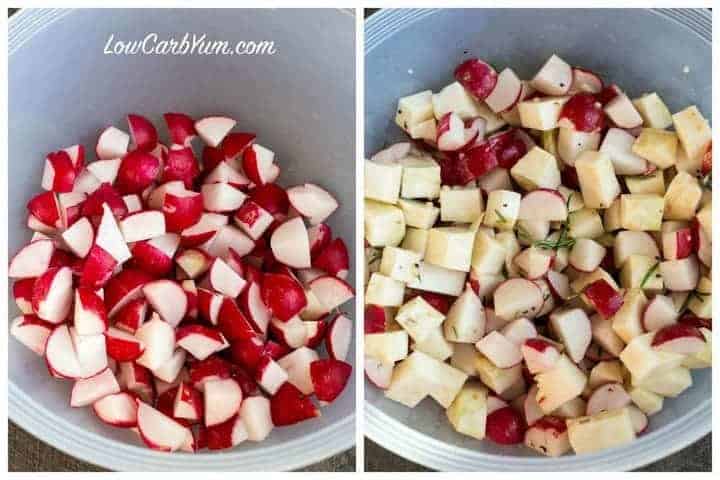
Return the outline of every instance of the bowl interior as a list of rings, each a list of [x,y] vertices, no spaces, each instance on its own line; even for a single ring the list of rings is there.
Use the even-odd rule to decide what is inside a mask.
[[[366,30],[365,103],[366,107],[365,150],[366,157],[404,136],[393,120],[398,98],[426,89],[438,90],[453,81],[452,73],[458,64],[470,57],[484,58],[498,69],[511,66],[521,78],[530,78],[550,55],[556,53],[570,63],[596,71],[606,80],[618,84],[633,98],[644,92],[657,91],[673,112],[695,103],[708,118],[711,114],[711,51],[709,39],[667,16],[646,10],[474,9],[447,9],[430,11],[383,12],[383,16],[371,20]],[[384,398],[381,392],[367,383],[366,396],[379,429],[388,423],[405,426],[420,435],[409,437],[410,431],[402,429],[406,447],[399,453],[436,468],[472,469],[473,462],[509,462],[519,457],[528,457],[529,463],[521,463],[522,468],[552,468],[550,462],[521,447],[504,447],[458,434],[451,427],[442,408],[431,400],[426,400],[413,410]],[[697,412],[696,407],[701,404],[710,411],[711,377],[709,369],[693,371],[694,386],[675,399],[666,399],[664,410],[651,417],[649,434],[637,441],[638,447],[656,431],[668,438]],[[675,450],[671,441],[652,447],[661,449],[656,458]],[[466,463],[452,462],[458,451],[457,447],[467,448]],[[377,430],[372,436],[380,443],[393,434]],[[448,449],[432,457],[429,451]]]
[[[355,233],[354,198],[355,111],[354,106],[354,18],[341,10],[269,10],[126,9],[122,10],[78,10],[52,13],[53,23],[47,21],[47,11],[24,11],[11,26],[9,94],[9,251],[11,255],[31,237],[25,225],[26,201],[39,190],[45,154],[78,142],[85,144],[88,159],[94,159],[94,144],[101,129],[111,124],[127,131],[125,115],[134,112],[150,117],[166,140],[163,112],[182,111],[196,118],[221,113],[237,119],[236,130],[256,132],[258,142],[274,150],[281,169],[280,184],[286,186],[312,181],[328,189],[339,200],[340,208],[328,221],[334,233],[347,241],[352,259]],[[323,410],[321,418],[291,427],[276,429],[265,443],[245,443],[234,450],[192,457],[185,454],[157,456],[140,445],[132,432],[105,426],[87,408],[73,409],[67,406],[71,384],[48,377],[43,360],[12,339],[9,348],[11,398],[10,417],[46,441],[84,459],[111,468],[177,468],[286,469],[306,465],[353,445],[354,379],[338,401]],[[121,41],[141,40],[153,32],[160,39],[181,39],[184,33],[206,35],[208,40],[244,41],[274,41],[277,54],[236,56],[208,55],[103,55],[109,36]],[[298,449],[309,434],[325,435],[333,441],[320,450],[310,444],[304,454],[277,454],[295,444]],[[59,432],[77,430],[87,445],[74,445]],[[9,307],[13,318],[18,312],[10,296]],[[109,453],[113,448],[122,448],[116,456]],[[128,459],[114,461],[125,452]],[[355,311],[350,303],[345,310]]]

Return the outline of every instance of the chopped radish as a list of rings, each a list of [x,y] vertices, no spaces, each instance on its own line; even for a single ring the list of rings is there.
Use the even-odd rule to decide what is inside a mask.
[[[238,209],[245,201],[246,195],[238,189],[226,183],[214,183],[212,184],[206,184],[202,186],[202,194],[204,207],[206,211],[215,212],[230,212]]]
[[[227,117],[215,116],[217,117],[207,117],[196,121],[194,125],[195,130],[202,140],[208,145],[212,147],[218,147],[225,137],[232,129],[235,125],[236,121]]]
[[[157,280],[146,284],[142,287],[142,291],[148,301],[155,311],[159,313],[160,317],[174,327],[178,325],[182,320],[187,312],[187,298],[184,292],[178,283],[168,280]]]
[[[127,216],[120,221],[120,226],[125,242],[130,243],[154,238],[165,234],[165,218],[162,212],[154,211],[142,211]]]
[[[316,417],[320,416],[320,412],[314,404],[293,385],[286,382],[280,388],[271,398],[271,411],[272,421],[275,426],[284,426],[293,424]]]
[[[254,240],[258,240],[267,230],[274,221],[273,216],[266,210],[251,200],[248,200],[243,203],[235,213],[234,218],[235,223],[249,236]]]
[[[33,310],[38,317],[51,323],[56,324],[62,323],[69,316],[73,301],[73,282],[71,269],[67,267],[55,267],[49,269],[44,273],[38,277],[33,286],[32,303]]]
[[[463,149],[464,147],[472,144],[480,133],[475,125],[466,129],[463,121],[460,116],[453,112],[449,112],[439,120],[437,130],[437,144],[439,150],[444,151],[452,152]]]
[[[85,258],[88,254],[93,244],[95,236],[93,226],[87,218],[83,217],[74,223],[62,233],[62,239],[71,251],[79,258]]]
[[[137,420],[137,424],[140,435],[145,444],[151,449],[163,451],[177,451],[183,444],[187,434],[187,429],[179,423],[170,417],[164,414],[142,401],[138,401]]]
[[[516,444],[522,442],[524,438],[525,428],[524,421],[519,413],[512,407],[507,406],[498,409],[487,415],[486,424],[486,436],[493,442],[504,445]]]
[[[338,207],[338,202],[324,189],[314,184],[308,183],[303,185],[290,188],[287,191],[288,198],[292,206],[302,215],[308,218],[312,225],[317,225],[325,221]]]
[[[485,100],[491,93],[495,87],[498,80],[498,75],[491,65],[478,59],[471,59],[466,61],[457,67],[454,73],[455,78],[478,100]]]
[[[333,276],[322,276],[315,279],[309,283],[309,288],[315,295],[323,306],[329,311],[340,306],[354,297],[354,290],[348,283],[341,279]]]
[[[41,185],[43,189],[57,193],[72,192],[77,174],[77,170],[68,153],[64,151],[52,152],[46,157],[44,170]]]
[[[143,151],[152,151],[156,146],[158,142],[158,137],[156,129],[150,121],[146,118],[136,114],[129,114],[127,118],[130,132],[133,142],[136,148]]]
[[[212,354],[225,348],[228,346],[225,339],[219,331],[212,328],[196,324],[183,326],[177,329],[176,334],[176,343],[198,360],[204,360]]]
[[[204,402],[205,410],[204,415],[205,425],[208,427],[222,423],[236,415],[240,408],[243,397],[242,391],[237,383],[234,379],[208,380],[204,385]]]
[[[391,383],[394,366],[392,363],[384,363],[366,355],[364,363],[366,376],[371,383],[377,387],[384,390],[388,389]]]
[[[588,399],[587,404],[586,415],[590,416],[602,412],[621,408],[627,406],[632,400],[621,384],[615,383],[607,383],[594,390]]]
[[[570,93],[576,93],[585,92],[593,94],[599,94],[603,89],[604,85],[600,77],[595,73],[589,70],[577,67],[572,68],[573,78]]]
[[[557,190],[545,189],[537,189],[527,194],[521,199],[518,218],[522,220],[553,221],[566,221],[568,213],[565,199]]]
[[[47,271],[53,254],[56,249],[52,240],[38,240],[23,247],[11,260],[8,270],[9,277],[21,279],[38,277]]]
[[[288,220],[276,228],[273,232],[270,241],[271,248],[274,256],[278,261],[292,268],[309,268],[311,264],[309,240],[307,230],[302,219],[298,217]]]
[[[664,327],[657,331],[653,337],[652,346],[658,350],[686,355],[691,355],[697,353],[703,349],[705,345],[705,338],[699,330],[699,329],[683,323],[676,323]]]
[[[27,314],[16,318],[11,322],[10,334],[36,354],[41,356],[45,353],[47,341],[55,326],[33,315]]]
[[[485,99],[485,103],[496,113],[509,111],[520,99],[522,91],[522,82],[511,68],[506,68],[500,72],[497,78],[497,83],[489,95]]]
[[[604,279],[600,279],[587,286],[583,292],[590,302],[604,318],[609,318],[617,312],[623,304],[623,296],[616,290]]]
[[[100,134],[96,148],[97,157],[102,160],[107,159],[119,158],[127,153],[130,139],[129,135],[113,126],[108,127]]]
[[[110,425],[121,428],[131,428],[137,426],[137,416],[138,404],[135,398],[132,394],[125,392],[121,392],[113,394],[107,395],[93,403],[93,410],[100,420]]]
[[[346,386],[352,370],[352,366],[345,362],[333,359],[314,360],[310,365],[310,374],[315,394],[322,405],[328,404],[338,398]]]
[[[72,388],[70,405],[73,407],[81,407],[90,405],[103,398],[109,395],[120,393],[120,388],[114,374],[110,369],[106,368],[101,372],[91,377],[77,380]]]
[[[257,185],[264,185],[273,182],[275,175],[280,172],[276,172],[277,167],[274,162],[275,153],[259,144],[253,144],[244,151],[242,161],[242,167],[244,172],[251,181]]]
[[[351,344],[353,328],[352,322],[345,315],[337,314],[329,324],[326,336],[326,346],[329,356],[336,360],[345,360],[348,354]]]
[[[188,115],[181,113],[166,113],[163,115],[172,141],[172,143],[180,145],[189,145],[191,141],[196,135],[194,121]]]
[[[549,95],[563,95],[567,93],[571,87],[573,78],[572,68],[562,59],[556,55],[552,55],[546,62],[531,81],[531,85],[542,93]]]

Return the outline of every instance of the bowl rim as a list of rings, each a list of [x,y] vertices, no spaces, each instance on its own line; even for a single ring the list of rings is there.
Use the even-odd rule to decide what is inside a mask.
[[[313,429],[309,434],[277,445],[245,450],[240,447],[229,450],[206,453],[195,453],[175,452],[171,455],[151,450],[139,444],[133,444],[113,439],[85,430],[44,407],[20,389],[8,375],[8,419],[37,438],[70,456],[111,470],[128,471],[285,471],[298,469],[319,462],[355,446],[355,409],[335,423],[319,429]],[[50,25],[75,11],[77,9],[31,9],[23,8],[9,18],[8,35],[8,58],[9,62],[25,43]],[[345,17],[352,17],[354,22],[354,14],[346,9],[327,9],[335,11]]]
[[[413,429],[395,419],[365,399],[365,436],[388,450],[428,468],[445,471],[625,471],[636,469],[670,455],[696,441],[712,430],[712,397],[708,397],[682,416],[683,422],[674,421],[637,439],[628,445],[589,455],[568,455],[556,458],[542,457],[514,457],[484,453],[465,447],[449,444]],[[369,17],[365,23],[365,58],[383,42],[418,20],[434,14],[445,9],[382,9]],[[679,24],[702,39],[710,47],[712,39],[712,13],[706,9],[645,9],[649,12]],[[663,442],[662,438],[672,425],[673,442]]]

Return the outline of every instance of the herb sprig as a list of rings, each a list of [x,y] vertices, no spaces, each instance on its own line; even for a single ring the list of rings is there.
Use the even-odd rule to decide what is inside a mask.
[[[645,274],[640,283],[640,289],[644,289],[645,285],[655,273],[659,266],[660,262],[656,262]]]

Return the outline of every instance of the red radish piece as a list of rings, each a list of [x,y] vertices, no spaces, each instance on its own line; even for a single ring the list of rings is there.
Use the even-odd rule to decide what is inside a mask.
[[[315,258],[330,242],[332,235],[330,227],[323,222],[308,229],[308,235],[310,247],[311,258]]]
[[[161,367],[167,361],[171,358],[174,352],[175,340],[175,332],[172,326],[168,323],[160,319],[157,314],[153,314],[152,318],[138,329],[135,336],[138,340],[144,344],[145,348],[142,355],[137,359],[137,363],[151,370]]]
[[[255,247],[255,243],[240,230],[230,225],[224,225],[219,228],[216,236],[209,243],[204,246],[205,251],[212,256],[217,257],[226,257],[231,249],[238,255],[242,257],[250,253]]]
[[[307,337],[307,331],[303,322],[299,316],[295,316],[287,321],[281,321],[275,318],[272,319],[269,328],[270,333],[281,342],[293,349],[301,347],[305,344]]]
[[[83,217],[74,223],[62,233],[62,238],[65,244],[78,258],[85,258],[88,254],[94,242],[94,230],[92,225],[88,219]]]
[[[349,256],[347,248],[344,242],[341,238],[336,238],[318,253],[312,260],[312,266],[325,272],[343,279],[347,277],[349,266]]]
[[[287,194],[282,188],[274,184],[267,184],[258,186],[250,192],[250,199],[266,210],[275,217],[279,215],[287,215],[290,206]]]
[[[547,274],[547,281],[552,293],[559,299],[566,300],[570,298],[572,294],[569,284],[569,280],[566,274],[550,269]]]
[[[63,149],[69,156],[74,167],[79,174],[82,170],[85,163],[85,150],[84,145],[76,144]]]
[[[263,356],[259,361],[256,367],[255,374],[255,379],[258,384],[264,391],[273,396],[283,385],[287,383],[289,377],[287,372],[276,362],[268,356]]]
[[[205,382],[204,387],[204,404],[205,408],[204,417],[206,426],[209,427],[223,423],[237,414],[240,408],[243,397],[242,391],[236,380],[229,379],[213,380]]]
[[[605,116],[601,105],[593,94],[589,93],[577,93],[570,98],[563,106],[560,115],[558,126],[584,132],[600,132],[605,126]]]
[[[113,317],[114,325],[116,328],[121,329],[129,333],[134,334],[143,323],[145,319],[148,309],[147,301],[143,298],[139,298],[129,302],[119,310]]]
[[[183,145],[188,146],[196,134],[194,122],[190,117],[182,113],[166,113],[163,115],[173,144]]]
[[[61,220],[60,209],[57,196],[54,192],[44,192],[33,197],[27,204],[27,208],[33,218],[42,225],[50,232],[61,226]]]
[[[236,132],[232,132],[225,137],[220,147],[226,160],[231,162],[238,158],[255,141],[256,135],[252,133]]]
[[[270,406],[270,401],[266,398],[260,396],[245,398],[241,406],[240,415],[248,433],[248,440],[253,441],[262,441],[267,437],[273,428]]]
[[[291,383],[299,389],[303,394],[307,395],[312,394],[314,390],[310,367],[313,362],[319,360],[318,354],[313,350],[304,346],[302,346],[277,360],[277,365],[287,373],[288,377],[287,381]]]
[[[488,138],[487,142],[495,155],[500,167],[510,169],[532,148],[527,136],[522,130],[513,128],[496,134]]]
[[[251,183],[249,179],[229,165],[226,161],[220,161],[210,172],[204,179],[203,183],[207,184],[220,183],[225,183],[242,190],[248,187]],[[206,171],[208,168],[206,165]]]
[[[633,129],[642,126],[643,120],[636,108],[626,94],[618,89],[615,96],[606,103],[601,102],[604,106],[604,111],[612,122],[617,126],[624,129]]]
[[[81,209],[81,215],[89,217],[94,217],[103,215],[103,204],[107,204],[115,217],[120,218],[124,217],[129,212],[122,197],[110,184],[101,184],[96,190],[89,194],[85,202],[83,202]]]
[[[214,183],[212,184],[206,184],[202,186],[202,192],[203,202],[205,210],[212,212],[228,212],[236,210],[240,207],[245,200],[246,196],[244,193],[228,184],[224,183]]]
[[[352,371],[352,366],[345,362],[333,359],[314,360],[310,365],[310,374],[315,394],[321,404],[328,404],[335,400],[342,392],[345,388]]]
[[[185,350],[177,348],[169,359],[157,368],[153,369],[153,374],[156,380],[160,380],[168,383],[175,382],[182,380],[179,376],[185,363],[187,356]]]
[[[389,318],[387,310],[383,307],[369,304],[365,306],[364,317],[364,334],[381,333],[386,331]]]
[[[212,147],[206,145],[203,149],[202,156],[202,164],[204,172],[209,172],[215,169],[219,165],[225,163],[225,157],[220,148]]]
[[[276,393],[271,397],[271,415],[274,426],[284,426],[289,425],[320,416],[320,412],[310,399],[305,396],[296,387],[289,383],[284,383]]]
[[[200,391],[204,391],[204,386],[206,382],[210,381],[230,378],[231,374],[231,365],[225,360],[217,356],[211,356],[205,360],[196,362],[191,364],[189,370],[190,380],[193,386]]]
[[[223,296],[206,289],[200,288],[197,293],[198,295],[197,303],[199,316],[214,325],[218,324],[218,316],[224,300]]]
[[[537,400],[538,387],[534,383],[526,395],[522,405],[522,412],[523,412],[526,425],[532,425],[544,416],[544,414]]]
[[[82,271],[80,275],[80,286],[86,287],[94,289],[101,288],[108,282],[118,263],[109,253],[95,243],[86,257],[82,267]]]
[[[295,280],[287,275],[277,274],[265,274],[263,278],[261,289],[261,295],[263,303],[267,306],[272,314],[281,321],[288,321],[302,311],[307,304],[307,299],[301,285]]]
[[[77,170],[68,153],[62,150],[57,152],[53,152],[47,155],[41,183],[42,188],[49,191],[60,193],[72,191],[77,173]]]
[[[156,146],[158,142],[158,136],[157,131],[152,123],[146,118],[136,114],[129,114],[127,118],[132,141],[137,149],[143,151],[152,151]]]
[[[120,392],[115,394],[107,395],[93,403],[93,409],[98,418],[108,424],[120,428],[131,428],[137,426],[137,416],[138,404],[135,397],[131,394],[126,392]]]
[[[38,240],[23,247],[11,260],[8,270],[8,277],[21,279],[38,277],[47,271],[53,254],[56,249],[52,240]]]
[[[486,422],[486,434],[487,438],[496,443],[504,445],[518,444],[523,441],[526,427],[520,413],[511,407],[507,406],[498,409],[487,415]]]
[[[231,448],[238,445],[248,439],[248,433],[244,423],[240,417],[237,415],[222,423],[211,427],[207,427],[207,448],[211,450],[218,450]]]
[[[273,232],[270,241],[271,248],[274,256],[278,261],[292,268],[309,268],[311,265],[310,248],[307,230],[302,219],[298,217],[286,221],[276,228]]]
[[[132,262],[134,266],[152,275],[159,276],[167,275],[172,270],[174,254],[178,247],[180,242],[180,237],[176,234],[171,233],[155,237],[151,239],[138,242],[134,244],[131,250],[133,257]]]
[[[138,400],[137,421],[138,429],[141,437],[145,444],[151,449],[163,451],[175,451],[179,449],[185,441],[188,429],[175,420],[144,402]]]
[[[521,348],[522,355],[531,374],[535,374],[544,372],[553,368],[555,364],[560,357],[559,351],[550,342],[537,338],[526,339]]]
[[[127,153],[130,137],[127,133],[120,130],[113,126],[111,126],[103,130],[98,139],[96,150],[97,158],[103,160],[117,158],[121,157]]]
[[[120,221],[120,226],[125,242],[130,243],[154,238],[165,234],[165,218],[162,212],[150,210],[151,211],[143,211],[129,215],[124,218]]]
[[[220,258],[216,258],[211,265],[208,275],[209,282],[212,288],[217,292],[228,297],[235,298],[240,294],[245,287],[247,283],[244,279],[233,270]]]
[[[439,120],[437,128],[437,146],[440,151],[452,152],[460,150],[474,142],[478,135],[478,129],[475,127],[466,128],[460,116],[453,112],[448,112]]]
[[[566,62],[556,55],[553,54],[546,62],[531,81],[531,85],[536,89],[544,94],[556,96],[567,94],[571,86],[573,77],[572,68]]]
[[[219,329],[227,340],[231,342],[238,340],[242,340],[250,338],[256,335],[257,333],[251,324],[239,308],[233,299],[229,298],[224,298],[217,317],[217,324]]]
[[[580,93],[582,92],[594,94],[599,94],[603,89],[604,85],[600,77],[592,71],[577,67],[572,68],[573,79],[569,93]]]
[[[352,334],[353,326],[351,321],[345,315],[337,314],[330,322],[326,336],[326,346],[328,353],[332,359],[339,360],[345,360],[349,351],[352,338]]]
[[[153,280],[153,277],[142,271],[136,269],[126,268],[110,279],[104,287],[105,300],[108,316],[111,317],[121,308],[129,302],[142,296],[142,287],[147,283]]]
[[[521,199],[518,218],[522,220],[545,221],[566,221],[568,212],[565,200],[561,194],[556,190],[548,189],[538,189],[528,193]]]
[[[154,188],[150,187],[149,190],[143,191],[142,195],[147,204],[148,208],[156,210],[161,209],[166,195],[170,193],[178,195],[188,193],[182,181],[178,180],[174,180],[162,184]]]
[[[74,326],[79,335],[89,335],[102,333],[108,328],[108,322],[104,303],[101,297],[92,290],[84,287],[81,287],[75,290],[74,315]]]
[[[185,350],[198,360],[204,360],[212,354],[227,347],[228,345],[221,333],[218,330],[198,324],[182,326],[176,330],[176,341],[177,345]]]
[[[511,342],[503,335],[496,331],[492,331],[476,343],[476,348],[498,368],[509,368],[522,362],[523,357],[518,346]]]
[[[160,180],[162,183],[179,180],[183,182],[186,188],[192,188],[194,181],[200,173],[198,164],[191,147],[174,148],[178,146],[172,146],[168,152],[162,164],[162,171],[160,175]]]
[[[158,159],[150,153],[136,150],[123,156],[118,172],[115,187],[123,194],[139,193],[152,184],[158,177],[160,173],[160,163]]]
[[[16,280],[13,284],[13,296],[19,310],[26,315],[33,314],[32,305],[32,293],[35,281],[35,278],[27,278]]]
[[[90,405],[103,398],[108,395],[120,393],[120,388],[112,371],[108,367],[99,373],[91,377],[77,380],[72,388],[70,406],[73,407],[81,407]]]
[[[32,351],[38,355],[44,355],[48,338],[54,329],[54,325],[41,319],[34,315],[27,314],[16,318],[11,322],[10,334]]]
[[[227,117],[216,116],[212,117],[207,117],[195,122],[194,126],[195,130],[202,140],[208,145],[212,147],[218,147],[226,136],[232,129],[235,125],[236,121]]]
[[[667,260],[676,260],[686,258],[695,251],[695,245],[693,233],[691,227],[687,227],[671,232],[666,232],[662,234],[662,245],[664,258]]]
[[[131,254],[127,246],[126,242],[113,214],[107,204],[102,204],[103,213],[102,218],[96,234],[96,246],[100,247],[114,258],[118,263],[122,263],[131,258]]]
[[[60,214],[62,227],[66,229],[71,226],[80,219],[83,206],[87,198],[86,194],[77,192],[72,192],[68,193],[62,193],[58,194],[58,205],[60,210]]]
[[[686,355],[690,355],[700,352],[705,346],[705,339],[698,328],[682,323],[678,323],[663,327],[655,333],[651,345],[658,350]]]
[[[275,154],[270,150],[258,144],[253,144],[244,151],[242,161],[242,167],[244,172],[251,181],[256,185],[265,185],[274,181],[275,171],[277,167],[274,163]]]
[[[679,313],[676,309],[672,299],[664,295],[655,295],[646,306],[642,315],[642,322],[644,330],[649,332],[656,331],[673,324],[677,323]]]
[[[304,325],[305,325],[307,334],[304,346],[315,350],[322,342],[325,338],[325,336],[328,326],[327,322],[322,318],[315,321],[303,321]]]
[[[202,419],[204,408],[203,395],[197,390],[187,383],[181,382],[178,387],[173,406],[173,417],[185,419],[193,421],[199,421]]]
[[[70,268],[66,267],[55,267],[49,269],[36,280],[33,288],[32,303],[33,310],[39,318],[55,324],[62,323],[69,315],[73,299],[73,288],[72,272]]]
[[[53,374],[65,378],[80,378],[83,372],[68,326],[64,324],[56,327],[50,334],[47,339],[45,353],[46,361]]]
[[[489,95],[485,98],[485,102],[493,112],[497,113],[509,111],[520,99],[522,91],[522,82],[511,68],[506,68],[500,72],[497,78],[497,83]]]
[[[255,336],[247,339],[237,340],[232,343],[230,350],[231,357],[233,362],[239,365],[248,371],[253,372],[255,371],[265,353],[265,345],[259,337]]]
[[[120,362],[124,362],[133,361],[139,358],[143,353],[145,349],[144,343],[130,333],[118,329],[114,327],[110,327],[105,334],[106,350],[109,357]]]
[[[508,403],[501,398],[495,395],[491,392],[488,396],[487,401],[487,416],[494,412],[500,409],[508,406]]]
[[[310,282],[309,286],[310,290],[314,293],[323,306],[329,311],[333,310],[353,298],[354,294],[354,290],[348,283],[341,279],[333,276],[322,276]]]
[[[152,402],[154,397],[154,389],[152,377],[152,373],[144,367],[134,362],[119,362],[119,369],[118,382],[123,390],[131,392],[144,401],[148,402]]]
[[[187,312],[187,298],[184,292],[178,283],[170,280],[158,280],[145,284],[142,289],[143,293],[154,310],[169,324],[173,327],[177,326],[182,320]]]
[[[287,190],[287,194],[291,205],[302,215],[308,218],[311,225],[317,225],[325,221],[338,207],[338,203],[332,195],[322,188],[312,183],[307,183],[303,185],[292,187]]]
[[[271,314],[268,308],[264,303],[262,299],[261,286],[257,282],[253,282],[242,292],[239,300],[239,304],[253,326],[255,330],[264,334],[267,330],[271,318]]]
[[[571,447],[569,442],[566,421],[562,418],[551,416],[545,416],[529,426],[525,434],[524,442],[527,446],[536,450],[550,457],[557,457],[562,455],[568,451]]]
[[[175,261],[188,278],[195,279],[209,270],[212,263],[212,258],[207,254],[201,250],[197,249],[188,249],[179,253],[176,258]]]
[[[364,362],[365,372],[366,376],[371,383],[377,387],[384,390],[388,389],[390,387],[394,366],[392,363],[383,363],[380,361],[371,357],[366,356]]]
[[[588,399],[586,409],[586,415],[591,416],[606,411],[623,408],[631,403],[630,397],[621,384],[617,383],[607,383],[594,390]]]
[[[594,307],[603,318],[609,318],[619,310],[623,304],[624,300],[622,295],[609,284],[606,280],[600,279],[587,286],[583,292]]]
[[[648,419],[646,414],[641,410],[637,407],[633,405],[628,405],[627,407],[635,433],[639,435],[645,432],[648,426]]]
[[[469,59],[461,64],[454,70],[454,78],[478,100],[485,100],[491,93],[495,87],[498,80],[498,74],[489,64],[478,59]]]
[[[254,240],[258,240],[270,226],[274,220],[273,216],[267,211],[251,200],[244,202],[240,208],[235,212],[234,219],[235,223],[249,236]]]
[[[550,325],[553,331],[564,344],[567,354],[575,363],[579,363],[584,357],[590,345],[592,338],[592,329],[590,320],[584,310],[577,308],[566,310],[557,310],[550,315]]]

